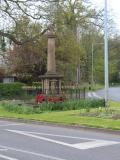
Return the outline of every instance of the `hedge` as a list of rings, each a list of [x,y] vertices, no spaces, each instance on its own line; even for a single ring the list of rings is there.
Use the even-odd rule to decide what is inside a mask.
[[[10,98],[19,96],[23,95],[23,91],[24,92],[22,88],[24,85],[25,84],[21,83],[17,82],[18,83],[5,83],[7,84],[0,83],[0,98]]]

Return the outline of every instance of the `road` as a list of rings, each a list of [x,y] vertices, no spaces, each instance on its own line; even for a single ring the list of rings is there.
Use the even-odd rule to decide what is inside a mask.
[[[120,87],[110,87],[109,90],[109,99],[111,100],[120,102]],[[94,92],[92,92],[92,91],[87,93],[87,97],[90,98],[98,98],[99,99],[104,98],[104,89]]]
[[[120,160],[120,135],[116,135],[105,133],[100,132],[81,129],[77,129],[65,128],[53,126],[44,125],[30,124],[19,123],[7,121],[0,120],[0,160]]]

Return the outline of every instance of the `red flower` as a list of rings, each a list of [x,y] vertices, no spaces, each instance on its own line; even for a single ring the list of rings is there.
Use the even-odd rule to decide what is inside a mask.
[[[35,99],[36,101],[36,103],[43,103],[41,102],[45,101],[45,96],[41,94],[38,94]]]

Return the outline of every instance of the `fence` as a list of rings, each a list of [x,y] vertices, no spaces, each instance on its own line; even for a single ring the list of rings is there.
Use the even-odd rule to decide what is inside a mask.
[[[62,88],[62,93],[66,95],[68,99],[85,99],[86,95],[86,89],[84,88],[72,88],[74,89],[70,88],[64,88],[63,90]]]
[[[68,99],[85,99],[86,91],[86,89],[85,88],[81,88],[74,86],[63,86],[60,88],[56,88],[54,89],[41,91],[41,88],[39,87],[18,87],[10,85],[4,86],[5,87],[1,87],[0,92],[0,100],[5,99],[34,99],[37,94],[39,93],[49,96],[49,95],[52,96],[64,97]]]
[[[53,96],[57,96],[66,97],[68,99],[85,99],[86,97],[86,88],[77,88],[65,87],[61,87],[63,88],[55,89],[41,91],[41,89],[37,89],[33,88],[35,89],[32,88],[26,89],[26,93],[28,96],[32,95],[34,96],[38,94],[39,93],[49,96],[49,95]]]

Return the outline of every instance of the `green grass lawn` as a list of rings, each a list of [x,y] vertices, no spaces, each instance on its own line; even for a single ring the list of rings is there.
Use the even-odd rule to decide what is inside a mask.
[[[110,104],[110,108],[113,109],[114,109],[120,112],[120,103],[118,102],[111,101]]]
[[[49,122],[59,123],[69,125],[73,125],[86,126],[102,128],[107,128],[116,130],[120,130],[120,119],[115,120],[111,118],[101,117],[98,118],[98,117],[81,116],[80,114],[85,112],[87,111],[80,109],[82,110],[61,111],[43,112],[39,114],[20,114],[6,111],[1,105],[0,107],[0,117],[15,118],[20,119],[33,120]],[[110,104],[110,109],[111,109],[118,112],[116,113],[120,113],[120,103],[112,102]],[[92,112],[92,113],[96,112],[96,109],[92,109],[88,112]],[[102,113],[106,112],[104,108],[104,111],[102,108]]]

